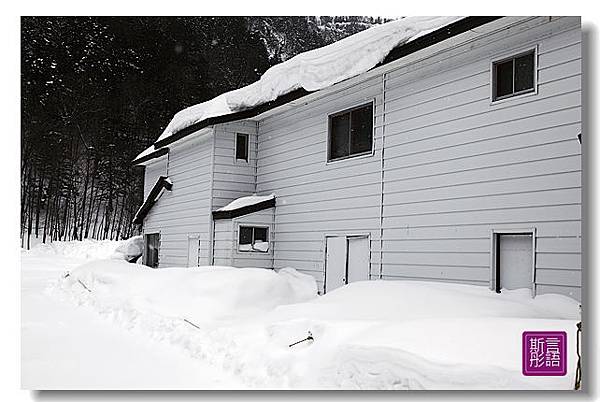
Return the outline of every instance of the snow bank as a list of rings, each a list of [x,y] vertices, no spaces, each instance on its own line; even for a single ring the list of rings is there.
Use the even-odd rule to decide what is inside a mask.
[[[111,257],[116,259],[120,259],[129,260],[136,257],[136,256],[140,256],[143,252],[144,244],[143,235],[132,237],[120,243],[116,249]]]
[[[133,308],[139,312],[147,312],[165,317],[190,320],[198,325],[241,318],[247,318],[272,309],[279,305],[302,302],[315,297],[317,293],[316,283],[313,278],[290,269],[276,271],[256,268],[213,267],[152,269],[142,265],[131,264],[120,261],[94,261],[79,267],[71,272],[65,283],[69,287],[81,291],[84,285],[93,292],[93,297],[105,307],[112,308],[116,311],[125,306]]]
[[[39,244],[28,251],[24,251],[30,256],[50,256],[50,255],[84,260],[101,259],[111,258],[117,248],[121,247],[129,241],[125,240],[120,241],[108,240],[103,240],[85,239],[80,241],[75,240],[71,241],[56,241],[44,244]]]
[[[506,291],[498,295],[484,287],[465,285],[410,281],[372,281],[352,283],[307,303],[279,307],[270,314],[270,341],[282,347],[295,334],[313,333],[315,341],[296,354],[301,355],[305,363],[292,365],[297,383],[304,387],[359,389],[573,389],[576,363],[576,324],[580,319],[579,305],[577,301],[562,295],[547,294],[531,299],[527,290]],[[524,330],[565,330],[568,335],[568,371],[565,377],[524,377],[521,373],[521,335]]]
[[[256,195],[243,197],[236,199],[225,206],[217,210],[219,211],[229,211],[238,209],[249,206],[258,204],[262,202],[270,200],[275,198],[274,194],[263,196],[258,196]]]
[[[580,319],[579,304],[574,300],[562,295],[544,295],[531,299],[526,290],[508,291],[498,294],[478,286],[411,281],[379,281],[357,282],[317,297],[315,280],[292,269],[283,269],[278,272],[263,269],[220,267],[151,269],[112,260],[90,263],[75,270],[60,283],[64,294],[80,303],[88,305],[140,335],[176,345],[192,356],[230,371],[251,388],[338,389],[573,389],[576,360],[576,324]],[[521,373],[521,335],[524,330],[565,330],[568,335],[567,375],[563,377],[524,377]]]
[[[267,70],[258,81],[245,87],[225,93],[209,101],[192,106],[178,112],[165,129],[157,141],[162,140],[189,126],[212,117],[226,115],[263,104],[302,87],[308,91],[316,91],[368,71],[385,59],[392,49],[428,32],[433,31],[460,19],[459,17],[407,17],[394,21],[373,27],[324,47],[302,53]],[[138,158],[151,152],[150,148],[138,156]]]

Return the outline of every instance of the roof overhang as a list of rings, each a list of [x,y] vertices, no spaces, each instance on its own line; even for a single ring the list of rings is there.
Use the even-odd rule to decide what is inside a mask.
[[[212,212],[213,220],[226,219],[231,219],[242,216],[252,213],[275,207],[276,202],[275,197],[267,200],[254,204],[235,209],[229,210],[217,210]]]
[[[373,70],[438,43],[481,26],[502,18],[501,16],[473,16],[466,17],[415,39],[393,49],[382,62],[373,68]],[[212,125],[225,123],[245,119],[250,119],[277,108],[319,91],[307,91],[301,88],[279,97],[273,101],[262,104],[256,107],[233,113],[221,116],[209,118],[189,126],[155,143],[154,145],[157,151],[170,144],[196,132],[201,129]],[[145,161],[161,156],[155,153],[156,151],[143,157]],[[139,164],[139,161],[133,161]]]
[[[157,201],[160,197],[161,192],[164,190],[171,191],[172,189],[172,183],[168,177],[164,176],[160,176],[148,195],[146,199],[142,205],[138,210],[135,215],[132,222],[134,224],[142,224],[144,219],[153,206]]]

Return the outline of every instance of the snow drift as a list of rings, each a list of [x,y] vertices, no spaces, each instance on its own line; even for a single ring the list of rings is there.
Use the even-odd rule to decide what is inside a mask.
[[[422,35],[440,28],[460,19],[460,17],[407,17],[384,24],[375,26],[327,46],[300,54],[267,70],[257,82],[223,94],[206,102],[191,106],[177,113],[157,140],[160,141],[185,128],[208,118],[226,115],[260,105],[276,99],[280,96],[301,88],[310,91],[317,91],[370,70],[385,59],[392,49]],[[153,146],[138,155],[137,159],[150,153]]]
[[[117,311],[123,304],[140,312],[148,312],[166,317],[189,320],[197,324],[211,323],[234,319],[241,317],[247,318],[274,308],[279,305],[305,301],[316,296],[317,288],[313,278],[291,269],[284,269],[277,272],[270,270],[255,268],[212,267],[152,269],[145,266],[118,261],[105,261],[89,262],[72,271],[66,281],[66,285],[80,291],[83,286],[93,292],[93,296],[105,306],[112,306]]]
[[[222,267],[151,269],[113,260],[92,262],[77,269],[58,284],[63,296],[92,307],[118,323],[144,336],[178,346],[191,356],[224,368],[254,389],[573,389],[576,361],[576,324],[580,319],[579,304],[574,300],[562,295],[544,295],[531,299],[527,290],[508,291],[498,294],[479,286],[411,281],[377,281],[357,282],[317,297],[315,280],[292,269],[274,270]],[[521,335],[523,330],[565,330],[568,335],[567,375],[563,377],[524,377],[521,373]]]
[[[39,244],[28,251],[24,251],[30,256],[51,256],[64,257],[82,260],[101,259],[111,258],[117,249],[128,243],[128,240],[117,241],[113,240],[103,240],[85,239],[80,241],[75,240],[71,241],[56,241],[49,243],[43,243]]]

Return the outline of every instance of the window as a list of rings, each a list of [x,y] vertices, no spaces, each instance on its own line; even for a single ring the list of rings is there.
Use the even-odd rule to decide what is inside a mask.
[[[244,226],[239,226],[239,238],[238,251],[264,252],[268,252],[269,248],[268,231],[268,227]]]
[[[531,51],[499,61],[493,63],[493,100],[498,100],[515,96],[527,93],[534,92],[535,62],[535,51]]]
[[[365,105],[329,116],[329,126],[328,161],[336,160],[361,155],[372,153],[373,131],[373,103]]]
[[[238,133],[236,136],[236,160],[242,160],[247,162],[248,160],[249,141],[249,136],[246,134],[242,134]]]
[[[160,234],[156,233],[151,234],[145,234],[145,251],[144,255],[145,259],[144,264],[152,268],[158,267],[159,261],[159,248]]]

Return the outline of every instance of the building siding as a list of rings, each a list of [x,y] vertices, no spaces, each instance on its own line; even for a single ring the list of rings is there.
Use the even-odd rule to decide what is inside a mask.
[[[144,233],[160,233],[159,267],[180,266],[186,266],[188,254],[188,237],[197,235],[200,241],[199,260],[201,265],[209,265],[210,217],[212,154],[212,130],[206,130],[202,133],[194,134],[187,139],[171,147],[166,168],[166,173],[174,183],[172,191],[165,191],[150,211],[144,221]]]
[[[380,77],[375,77],[352,87],[338,92],[333,96],[321,98],[278,115],[259,121],[257,179],[257,189],[260,194],[275,193],[277,201],[274,232],[272,237],[274,248],[274,268],[293,267],[304,273],[314,276],[321,290],[323,289],[324,273],[324,235],[335,232],[369,232],[372,240],[378,240],[379,228],[381,161],[381,122],[382,82]],[[328,115],[354,106],[374,102],[374,152],[369,156],[327,163],[327,145]]]
[[[370,278],[448,281],[489,286],[491,273],[491,230],[536,229],[535,264],[536,293],[559,292],[581,300],[581,221],[582,183],[581,147],[576,137],[581,131],[581,34],[579,18],[534,17],[521,19],[510,17],[507,27],[447,46],[438,43],[430,56],[391,63],[380,75],[373,74],[344,83],[254,121],[240,121],[214,126],[214,135],[172,147],[167,168],[175,186],[159,200],[146,219],[145,231],[161,231],[161,266],[185,264],[187,256],[186,241],[189,233],[200,233],[202,261],[216,265],[290,267],[313,276],[323,291],[324,273],[324,237],[331,234],[369,234],[371,243]],[[372,155],[327,163],[328,115],[369,102],[374,104],[374,143]],[[536,48],[537,74],[536,93],[491,103],[491,64],[493,60]],[[276,193],[276,213],[265,211],[230,220],[215,221],[212,235],[211,211],[252,193]],[[237,225],[241,222],[271,222],[271,247],[269,255],[237,255]],[[235,133],[249,134],[249,163],[235,161]],[[159,162],[146,167],[146,194],[164,169]]]
[[[241,197],[251,195],[256,191],[256,144],[257,126],[256,122],[250,121],[239,121],[216,125],[214,129],[215,133],[215,159],[213,185],[213,210],[219,209],[234,200]],[[248,134],[249,143],[248,162],[235,160],[235,141],[237,133]]]
[[[537,234],[535,263],[537,292],[556,291],[581,299],[581,147],[576,138],[581,129],[581,40],[578,21],[574,21],[560,33],[549,22],[524,31],[516,27],[486,40],[478,47],[469,51],[469,58],[446,73],[392,71],[386,76],[385,138],[383,242],[382,279],[417,278],[459,282],[468,281],[488,286],[490,275],[491,229],[536,228]],[[537,93],[494,103],[490,101],[490,66],[492,59],[537,46]]]
[[[371,234],[371,278],[396,279],[427,279],[488,285],[490,276],[490,238],[492,229],[536,227],[536,280],[538,293],[556,289],[580,299],[581,255],[581,148],[576,136],[581,131],[581,42],[579,20],[570,18],[555,19],[533,18],[526,22],[448,50],[428,59],[369,80],[259,121],[257,188],[259,193],[275,192],[277,196],[274,267],[293,266],[316,277],[322,290],[323,274],[323,238],[326,233],[367,232]],[[327,115],[370,100],[375,102],[374,156],[326,164]],[[490,64],[492,59],[537,46],[537,93],[495,103],[490,100]],[[383,159],[381,154],[382,142],[386,144]]]

